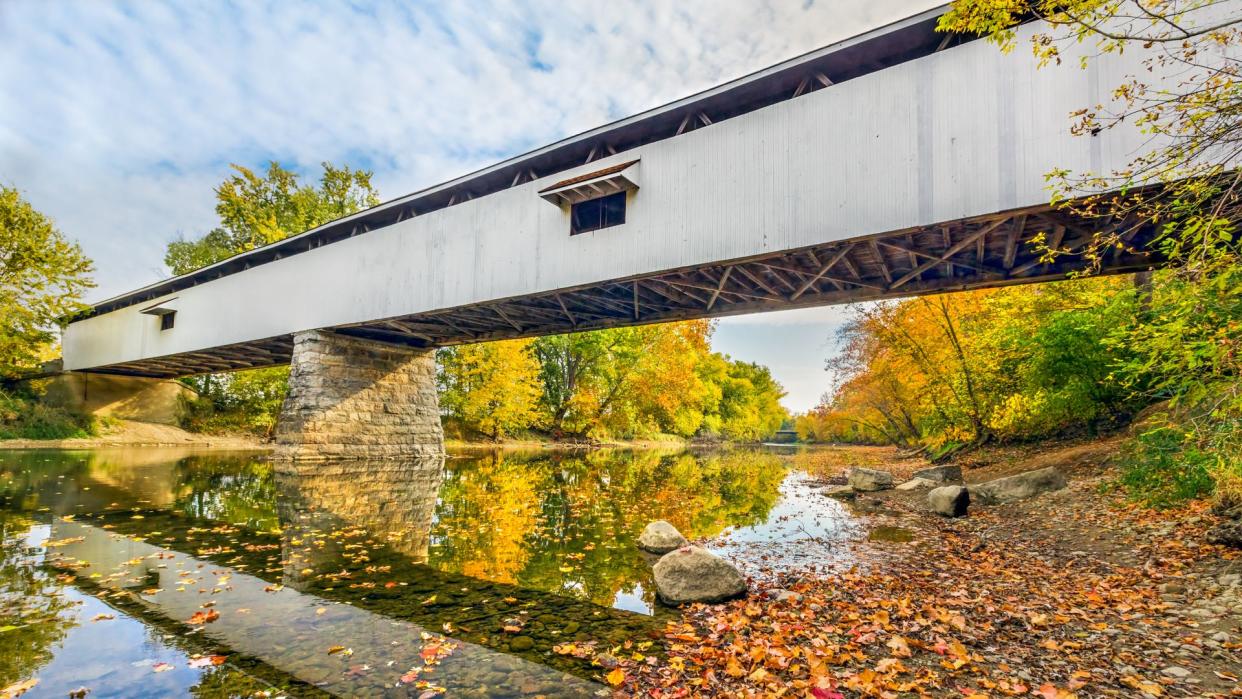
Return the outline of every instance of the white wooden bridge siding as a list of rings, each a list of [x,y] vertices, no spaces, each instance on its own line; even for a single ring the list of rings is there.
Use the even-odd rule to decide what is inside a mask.
[[[72,323],[63,335],[66,369],[84,369],[359,322],[459,306],[773,252],[1046,203],[1045,173],[1055,167],[1097,170],[1123,166],[1143,143],[1132,133],[1107,132],[1096,137],[1072,137],[1068,131],[1070,111],[1109,100],[1108,91],[1138,65],[1138,56],[1105,57],[1087,71],[1069,64],[1037,70],[1024,44],[1008,56],[978,40],[544,178],[176,292],[176,328],[160,332],[158,319],[139,313],[157,299]],[[641,189],[630,195],[625,225],[570,237],[568,212],[541,199],[536,193],[554,182],[640,157],[632,172]]]

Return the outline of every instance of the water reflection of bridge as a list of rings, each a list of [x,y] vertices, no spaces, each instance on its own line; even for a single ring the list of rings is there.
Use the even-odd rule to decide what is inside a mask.
[[[337,695],[403,695],[397,680],[412,668],[425,668],[424,654],[450,640],[454,650],[422,678],[464,696],[588,696],[600,688],[597,684],[557,669],[479,645],[442,636],[438,627],[421,625],[401,615],[377,611],[379,600],[363,594],[346,600],[272,583],[269,570],[253,571],[244,559],[234,566],[221,566],[219,558],[247,559],[213,541],[198,541],[199,556],[177,550],[192,543],[181,535],[173,535],[181,546],[161,547],[103,528],[104,522],[58,521],[52,526],[53,539],[81,539],[58,548],[58,565],[102,576],[90,582],[123,594],[150,614],[176,622],[188,620],[210,600],[220,617],[202,627],[204,635],[240,654],[262,662],[291,677]],[[231,544],[254,552],[270,545],[234,531]],[[219,525],[193,521],[180,523],[180,534],[195,528],[184,525]],[[412,682],[402,687],[416,695],[421,692]],[[328,653],[335,646],[346,647],[350,652]],[[113,526],[127,520],[108,521]]]
[[[350,667],[366,665],[379,669],[417,659],[419,648],[390,648],[383,644],[446,630],[470,644],[435,680],[461,687],[489,687],[503,675],[505,684],[548,691],[549,682],[576,692],[600,672],[587,661],[553,654],[552,646],[569,641],[599,641],[603,647],[656,634],[663,621],[549,593],[443,571],[424,565],[443,471],[442,460],[386,462],[379,467],[357,462],[318,465],[302,474],[287,472],[275,475],[275,491],[259,486],[274,502],[280,526],[248,527],[229,516],[235,509],[219,506],[225,489],[256,489],[256,483],[236,482],[177,500],[168,497],[125,497],[123,488],[89,478],[90,487],[52,500],[56,512],[78,514],[77,521],[54,523],[53,539],[84,537],[83,541],[60,549],[62,554],[89,562],[89,572],[103,575],[103,584],[123,590],[124,600],[150,617],[177,625],[190,617],[205,599],[217,599],[222,620],[205,627],[209,637],[286,675],[321,687],[350,686],[366,678],[341,676]],[[111,509],[95,516],[82,514],[80,498],[97,492],[111,499]],[[355,648],[350,664],[325,654],[331,644]],[[186,488],[167,473],[156,481],[176,491]],[[158,531],[159,549],[141,540]],[[221,624],[239,607],[251,612]],[[202,479],[192,466],[181,478]],[[259,512],[254,521],[275,521]],[[170,509],[146,507],[152,500]],[[166,551],[169,559],[151,557]]]

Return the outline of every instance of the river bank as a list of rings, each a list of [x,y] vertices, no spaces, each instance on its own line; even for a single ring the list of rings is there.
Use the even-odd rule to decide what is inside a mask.
[[[227,449],[264,450],[273,448],[270,441],[256,435],[242,432],[234,433],[215,433],[193,432],[175,426],[126,420],[112,420],[100,426],[100,432],[97,436],[63,439],[0,439],[0,449],[89,449],[119,447],[166,447],[170,446]],[[638,440],[610,440],[570,441],[550,439],[507,439],[496,441],[470,441],[446,438],[445,445],[450,450],[476,452],[502,450],[522,451],[540,449],[567,451],[605,449],[657,449],[718,448],[732,445],[717,442],[701,443],[671,437],[664,439]]]
[[[855,509],[864,514],[872,531],[882,526],[905,534],[850,543],[855,566],[848,570],[812,565],[759,581],[747,598],[724,605],[694,605],[665,631],[666,658],[623,659],[617,685],[626,694],[669,697],[677,687],[720,696],[779,693],[830,698],[861,696],[1038,696],[1054,699],[1077,697],[1239,696],[1242,671],[1242,566],[1236,551],[1205,543],[1205,532],[1216,520],[1202,501],[1162,513],[1134,506],[1117,491],[1115,459],[1120,436],[1050,445],[981,450],[962,469],[969,484],[1053,465],[1068,476],[1066,489],[990,508],[973,504],[967,517],[949,520],[927,511],[926,492],[889,490],[858,496]],[[869,450],[859,459],[902,478],[924,463]],[[823,472],[824,485],[840,477],[846,468]],[[794,592],[776,599],[776,589]]]
[[[0,440],[0,450],[28,450],[41,449],[64,450],[79,450],[121,447],[186,447],[228,450],[261,450],[270,449],[271,445],[251,435],[241,434],[210,434],[189,432],[176,426],[125,420],[111,420],[100,426],[98,436],[62,439],[10,439]]]

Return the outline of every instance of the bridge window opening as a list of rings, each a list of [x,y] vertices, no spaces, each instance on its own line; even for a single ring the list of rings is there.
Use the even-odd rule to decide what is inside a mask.
[[[176,310],[160,315],[160,327],[161,331],[172,329],[175,323]]]
[[[571,235],[575,235],[614,226],[625,224],[626,202],[626,192],[622,191],[610,195],[573,204],[571,210]]]

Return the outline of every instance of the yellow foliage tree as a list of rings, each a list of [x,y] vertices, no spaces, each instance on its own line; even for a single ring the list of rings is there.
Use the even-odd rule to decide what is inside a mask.
[[[538,403],[542,390],[539,378],[539,365],[532,352],[530,340],[510,340],[446,348],[440,351],[437,377],[441,394],[441,407],[446,416],[456,420],[466,429],[494,439],[499,439],[536,423],[538,415]]]

